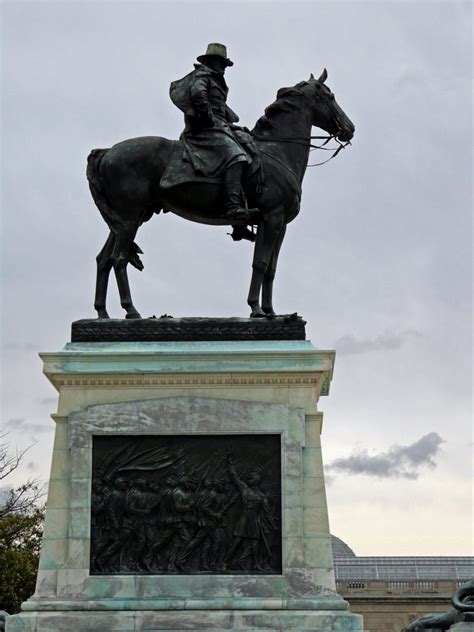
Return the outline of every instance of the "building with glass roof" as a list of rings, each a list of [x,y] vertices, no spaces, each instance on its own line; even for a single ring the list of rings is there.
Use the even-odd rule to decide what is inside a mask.
[[[336,582],[339,593],[350,602],[352,611],[364,615],[365,629],[371,632],[400,632],[406,625],[420,616],[429,612],[443,612],[449,610],[451,597],[460,585],[474,577],[474,557],[372,556],[357,556],[348,544],[332,535],[332,544]]]

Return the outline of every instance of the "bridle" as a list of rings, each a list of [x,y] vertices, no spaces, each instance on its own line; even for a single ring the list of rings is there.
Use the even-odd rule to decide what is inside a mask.
[[[286,143],[296,143],[304,145],[311,151],[318,149],[325,151],[333,151],[333,154],[326,160],[320,163],[308,164],[307,167],[313,167],[320,166],[325,164],[337,156],[340,151],[349,145],[351,145],[351,141],[343,142],[339,141],[337,135],[344,129],[337,114],[333,113],[322,98],[319,99],[336,123],[338,130],[333,134],[329,134],[325,136],[315,135],[310,135],[309,138],[305,137],[270,137],[257,135],[255,132],[249,130],[250,135],[256,140],[263,142]],[[301,198],[301,184],[296,174],[285,162],[276,156],[260,148],[259,152],[267,156],[275,162],[281,165],[291,176],[294,181],[299,198]],[[332,140],[335,140],[338,145],[336,148],[329,148],[325,146]],[[320,145],[314,145],[311,140],[320,140],[325,141]],[[254,228],[252,224],[252,233]]]
[[[339,141],[337,136],[343,129],[338,115],[333,113],[323,99],[319,98],[320,101],[334,120],[338,128],[336,133],[325,136],[311,135],[309,139],[301,137],[275,137],[269,138],[265,136],[256,135],[253,131],[249,133],[257,140],[265,142],[297,143],[309,147],[311,151],[318,149],[325,151],[333,151],[333,154],[325,161],[318,163],[308,164],[307,167],[313,167],[320,166],[325,164],[337,156],[340,151],[352,143],[350,141],[344,142]],[[338,145],[335,149],[324,146],[332,140],[335,140]],[[313,145],[310,140],[325,140],[321,145]],[[275,157],[262,150],[263,153],[275,159]]]
[[[331,139],[335,140],[338,146],[330,158],[320,163],[308,164],[307,167],[313,167],[322,165],[328,162],[337,156],[340,151],[352,143],[350,141],[342,142],[336,136],[343,131],[343,126],[337,113],[333,113],[323,99],[319,97],[319,100],[326,109],[329,114],[329,116],[333,118],[338,128],[335,134],[329,135],[326,137],[310,136],[310,139],[322,139],[326,138],[325,142],[319,146],[315,146],[309,143],[312,149],[319,149],[327,151],[331,151],[331,148],[326,148],[325,146]]]

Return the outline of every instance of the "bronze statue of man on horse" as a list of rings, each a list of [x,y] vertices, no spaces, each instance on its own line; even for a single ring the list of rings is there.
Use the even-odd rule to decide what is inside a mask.
[[[161,212],[171,212],[191,221],[211,225],[229,225],[234,228],[233,239],[247,238],[255,242],[251,282],[247,301],[253,318],[273,316],[273,284],[280,250],[288,225],[300,212],[301,190],[311,148],[327,148],[330,139],[337,144],[333,157],[353,139],[354,125],[338,104],[326,83],[327,70],[317,79],[311,74],[309,79],[278,90],[275,101],[267,107],[251,132],[236,125],[238,117],[227,105],[228,88],[224,78],[225,69],[232,65],[224,44],[210,43],[205,54],[198,57],[194,70],[183,78],[171,84],[170,97],[185,116],[185,128],[179,141],[156,136],[133,138],[118,143],[109,149],[93,149],[88,158],[87,177],[94,201],[111,232],[97,258],[95,305],[99,318],[109,318],[106,308],[109,273],[114,269],[122,306],[126,311],[126,318],[142,318],[132,303],[127,271],[128,264],[144,269],[135,237],[140,226]],[[312,136],[312,126],[322,128],[328,136]],[[324,139],[322,146],[312,145],[313,139]],[[255,236],[248,229],[249,224],[257,227]]]

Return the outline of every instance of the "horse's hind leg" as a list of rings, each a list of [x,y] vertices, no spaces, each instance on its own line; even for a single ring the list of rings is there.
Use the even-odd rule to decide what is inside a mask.
[[[127,266],[129,261],[130,249],[138,229],[138,225],[133,225],[130,227],[124,228],[117,235],[112,257],[112,261],[119,291],[121,305],[126,311],[126,319],[142,318],[134,306],[132,302],[127,270]]]
[[[262,309],[266,315],[275,315],[273,307],[273,284],[275,276],[279,254],[286,231],[286,223],[282,228],[275,242],[272,253],[270,262],[264,275],[262,287]]]
[[[97,265],[96,287],[95,296],[94,307],[98,314],[98,318],[109,318],[106,308],[106,300],[109,276],[112,266],[112,262],[111,258],[115,237],[112,231],[111,231],[102,249],[96,257]]]

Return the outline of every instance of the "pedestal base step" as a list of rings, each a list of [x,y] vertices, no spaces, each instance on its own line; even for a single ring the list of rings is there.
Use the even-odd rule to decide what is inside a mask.
[[[346,630],[363,631],[362,617],[348,612],[314,611],[290,611],[276,610],[245,611],[229,610],[224,611],[72,611],[40,612],[27,612],[7,617],[6,624],[6,632],[175,632],[194,630],[214,632],[234,630],[275,631],[333,632]]]

